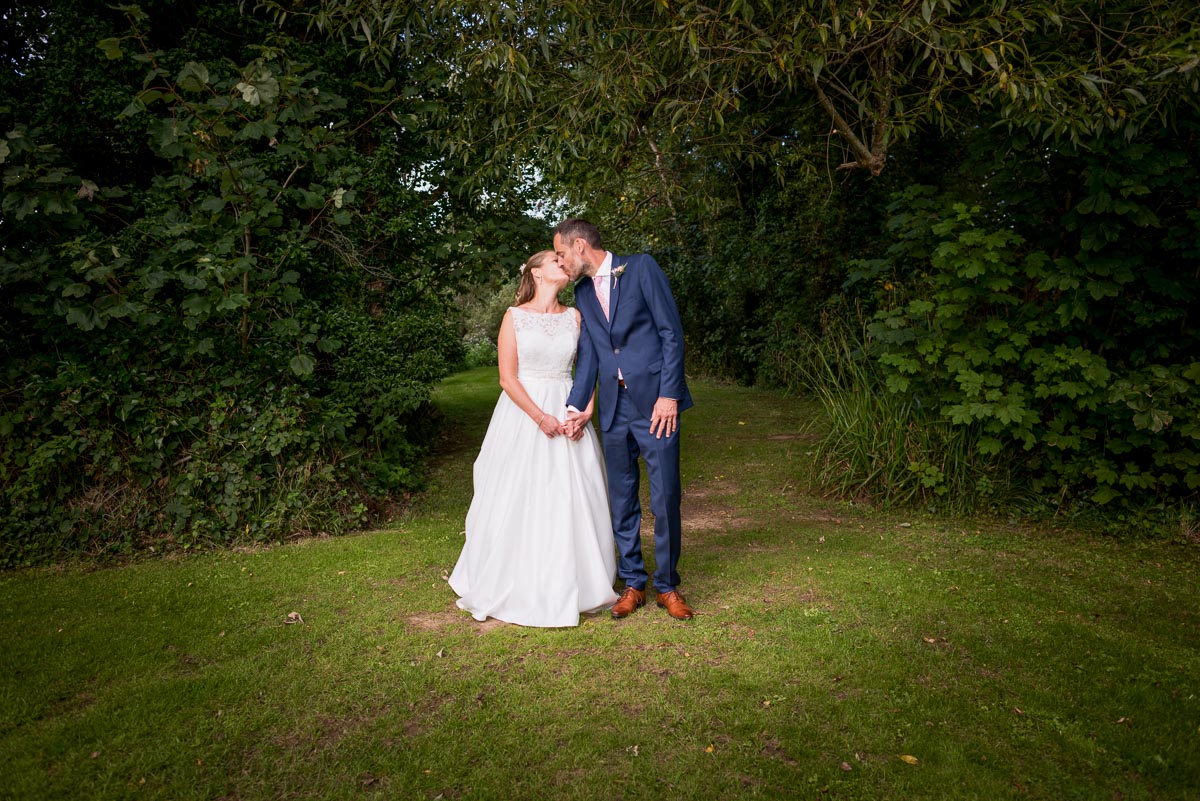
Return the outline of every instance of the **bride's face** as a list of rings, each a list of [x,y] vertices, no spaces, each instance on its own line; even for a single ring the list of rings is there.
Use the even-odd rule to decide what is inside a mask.
[[[543,262],[540,268],[541,276],[542,280],[555,287],[561,288],[569,282],[570,278],[568,274],[564,269],[561,260],[557,256]]]

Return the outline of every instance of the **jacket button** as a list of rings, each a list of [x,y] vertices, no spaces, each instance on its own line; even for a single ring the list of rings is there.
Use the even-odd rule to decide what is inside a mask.
[[[621,351],[620,350],[619,348],[615,348],[613,351],[614,355],[619,355]]]

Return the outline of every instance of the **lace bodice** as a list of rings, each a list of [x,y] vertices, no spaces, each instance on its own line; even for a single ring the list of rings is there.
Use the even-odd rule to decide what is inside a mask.
[[[559,314],[542,314],[512,307],[512,320],[517,343],[518,365],[518,379],[522,381],[541,379],[570,379],[579,335],[575,311],[570,308]]]

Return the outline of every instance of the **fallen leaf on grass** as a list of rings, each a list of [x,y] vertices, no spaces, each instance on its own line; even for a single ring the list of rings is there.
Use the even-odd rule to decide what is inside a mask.
[[[1131,719],[1126,717],[1122,716],[1115,722],[1119,725],[1128,725],[1132,723]]]
[[[302,617],[299,613],[294,611],[288,613],[284,624],[292,624],[299,623],[303,624],[305,622]]]
[[[625,750],[631,753],[635,757],[639,756],[639,746],[635,744],[635,745],[626,748]]]
[[[840,766],[840,769],[843,771],[848,772],[852,770],[852,766],[847,762],[843,761]]]
[[[911,765],[916,765],[920,761],[915,756],[904,754],[906,755],[900,755],[899,759]]]
[[[714,751],[714,746],[710,744],[704,749],[706,753],[713,753]]]

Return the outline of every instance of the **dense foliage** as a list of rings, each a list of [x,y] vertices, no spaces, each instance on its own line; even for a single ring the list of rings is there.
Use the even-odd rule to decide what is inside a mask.
[[[894,287],[869,330],[879,347],[890,391],[919,398],[949,422],[980,431],[979,451],[1021,459],[1037,492],[1055,499],[1077,500],[1082,492],[1101,505],[1119,498],[1134,505],[1196,496],[1200,479],[1200,337],[1193,311],[1200,289],[1200,192],[1194,178],[1200,166],[1200,120],[1188,120],[1175,133],[1144,137],[1140,142],[1101,136],[1087,152],[1049,151],[1037,164],[996,156],[994,137],[984,139],[985,152],[966,155],[974,174],[988,177],[975,191],[915,185],[895,197],[888,228],[894,243],[884,259],[862,265],[866,276],[886,276]],[[1033,143],[1017,140],[1013,150],[1030,150]]]
[[[462,357],[445,290],[463,277],[463,213],[425,180],[419,135],[395,124],[405,103],[362,82],[358,66],[344,51],[305,40],[221,3],[166,4],[117,12],[100,3],[49,3],[5,19],[20,32],[7,53],[0,165],[4,172],[0,275],[0,433],[0,564],[34,561],[68,548],[123,549],[152,542],[172,546],[241,539],[276,539],[304,532],[335,532],[359,525],[391,498],[420,485],[422,449],[431,431],[428,389]]]
[[[1200,403],[1196,322],[1188,310],[1197,292],[1196,127],[1200,117],[1200,42],[1191,4],[1158,0],[1096,4],[1076,2],[767,3],[564,3],[437,3],[417,20],[443,23],[464,46],[447,48],[475,112],[441,133],[444,150],[457,156],[489,143],[488,180],[511,158],[538,159],[606,230],[616,248],[648,247],[669,267],[685,320],[692,365],[742,379],[826,390],[846,377],[812,368],[829,362],[826,343],[857,336],[845,357],[879,359],[874,368],[851,371],[854,386],[833,402],[854,405],[862,392],[893,394],[896,402],[872,404],[878,415],[903,410],[906,431],[932,431],[888,452],[853,446],[874,457],[858,464],[829,449],[830,472],[862,473],[843,485],[882,498],[940,500],[952,492],[967,509],[1001,477],[980,469],[999,460],[1006,466],[1004,481],[1052,504],[1187,505],[1197,498]],[[361,54],[381,57],[388,7],[351,1],[326,3],[321,24],[342,32],[370,24],[375,37],[358,40]],[[831,411],[868,440],[884,421]]]

